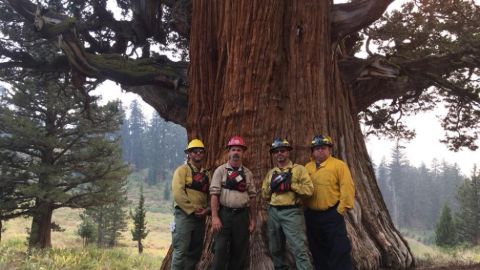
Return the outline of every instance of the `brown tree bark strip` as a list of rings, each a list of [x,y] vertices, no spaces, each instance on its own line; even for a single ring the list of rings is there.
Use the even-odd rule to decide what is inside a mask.
[[[46,202],[43,202],[37,198],[36,203],[37,205],[35,213],[33,215],[30,235],[29,238],[29,247],[42,248],[42,249],[51,247],[51,233],[52,215],[54,209],[50,203]]]

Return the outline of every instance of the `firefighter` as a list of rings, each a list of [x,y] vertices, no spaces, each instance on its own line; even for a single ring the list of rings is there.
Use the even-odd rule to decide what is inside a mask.
[[[291,269],[285,257],[285,240],[295,260],[296,269],[300,270],[313,269],[307,242],[303,212],[301,205],[302,199],[312,196],[313,190],[313,184],[305,167],[299,164],[295,164],[289,159],[289,155],[292,148],[289,142],[285,139],[277,138],[271,143],[270,153],[276,166],[268,172],[263,181],[262,188],[262,195],[268,203],[268,208],[267,233],[269,241],[269,249],[271,254],[275,269]]]
[[[307,231],[307,236],[314,263],[316,269],[337,270],[348,270],[353,269],[351,257],[351,245],[347,235],[346,227],[344,217],[346,211],[353,208],[354,204],[354,200],[355,190],[350,171],[346,164],[342,161],[332,156],[333,141],[329,136],[321,135],[316,135],[311,142],[312,161],[306,164],[306,168],[312,180],[314,187],[314,193],[306,202],[305,218]]]
[[[255,230],[255,203],[256,191],[252,173],[249,169],[242,165],[242,157],[247,148],[243,139],[239,136],[234,136],[229,141],[227,145],[228,155],[228,161],[216,169],[213,175],[210,187],[212,216],[212,227],[214,234],[214,256],[213,269],[217,270],[220,269],[238,270],[247,268],[248,261],[249,235]]]
[[[178,167],[174,173],[172,181],[172,188],[174,200],[174,222],[172,236],[173,251],[171,269],[176,270],[195,269],[201,255],[205,232],[205,218],[210,211],[208,205],[209,177],[209,172],[202,167],[205,156],[205,148],[203,142],[198,139],[192,139],[185,150],[188,157],[187,163]]]

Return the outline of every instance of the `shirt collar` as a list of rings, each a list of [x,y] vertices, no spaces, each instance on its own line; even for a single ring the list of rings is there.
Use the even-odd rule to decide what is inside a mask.
[[[190,167],[193,168],[194,171],[196,172],[200,172],[204,169],[202,168],[198,168],[193,164],[191,162],[187,162]]]
[[[229,162],[226,162],[226,168],[233,169],[234,169]],[[243,165],[240,165],[238,170],[240,171],[243,170]]]
[[[320,163],[320,167],[325,167],[332,157],[331,154],[324,162]]]
[[[286,166],[282,168],[277,167],[279,166],[274,167],[275,170],[279,171],[283,171],[293,168],[293,164],[292,161],[289,160]]]
[[[326,160],[321,163],[320,164],[319,168],[324,167],[325,167],[327,163],[331,160],[332,156],[330,155]],[[314,159],[313,161],[316,167],[316,163]]]

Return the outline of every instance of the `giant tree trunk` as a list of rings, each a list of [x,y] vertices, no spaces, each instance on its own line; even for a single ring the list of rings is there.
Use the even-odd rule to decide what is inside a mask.
[[[31,229],[29,239],[29,248],[51,248],[51,223],[53,211],[54,209],[51,204],[45,202],[41,202],[37,204],[35,212],[33,216]]]
[[[205,141],[208,153],[207,165],[212,168],[226,161],[224,148],[229,137],[239,134],[245,138],[249,149],[246,153],[245,165],[253,171],[258,189],[270,165],[270,160],[268,144],[276,136],[286,137],[293,143],[294,149],[292,157],[295,162],[305,164],[310,158],[309,142],[315,133],[330,134],[336,143],[334,148],[336,156],[348,163],[356,185],[357,192],[355,208],[346,215],[347,225],[353,248],[353,259],[357,269],[372,269],[380,267],[390,267],[405,268],[413,265],[413,258],[407,244],[393,226],[375,180],[372,167],[359,126],[353,97],[341,80],[336,61],[336,48],[332,46],[330,23],[330,1],[285,1],[271,0],[257,1],[249,0],[213,1],[193,1],[193,7],[190,52],[191,63],[189,74],[190,87],[187,126],[189,138],[198,137]],[[266,203],[257,195],[257,230],[251,238],[250,257],[250,269],[273,269],[265,237]],[[209,249],[212,243],[212,236],[210,231],[206,237],[204,252],[199,269],[206,269],[211,262],[212,256]],[[170,251],[161,269],[167,269],[170,262]]]

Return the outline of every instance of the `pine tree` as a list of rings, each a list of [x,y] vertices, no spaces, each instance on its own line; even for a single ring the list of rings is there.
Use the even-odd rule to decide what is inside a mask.
[[[158,181],[160,177],[160,172],[166,169],[167,165],[167,155],[166,151],[165,151],[167,147],[164,142],[165,138],[165,135],[167,131],[165,122],[155,111],[152,116],[151,120],[146,132],[146,142],[148,146],[146,155],[148,160],[147,162],[149,170],[147,180],[148,185],[155,185]]]
[[[139,254],[143,252],[143,248],[142,239],[146,238],[149,232],[146,227],[147,224],[146,219],[146,211],[144,207],[144,202],[145,202],[143,190],[143,184],[140,189],[140,195],[139,202],[134,214],[130,213],[131,216],[134,222],[134,227],[131,231],[132,235],[132,239],[133,241],[137,241]]]
[[[445,203],[439,220],[436,226],[435,233],[435,240],[437,245],[444,247],[451,246],[455,245],[456,241],[456,232],[450,208],[447,203]]]
[[[411,213],[418,220],[422,227],[419,229],[424,229],[431,230],[435,228],[435,224],[438,219],[439,214],[437,210],[439,198],[442,195],[438,193],[438,186],[433,183],[432,175],[424,162],[418,169],[418,175],[416,180],[417,184],[415,191],[415,200],[417,208],[417,213]]]
[[[119,105],[116,101],[103,106],[98,106],[93,99],[85,106],[84,97],[80,96],[78,90],[70,87],[68,77],[57,75],[47,75],[43,74],[24,78],[22,82],[16,83],[4,100],[8,106],[0,107],[0,142],[1,190],[7,193],[0,197],[0,219],[7,219],[22,216],[32,216],[32,225],[28,244],[33,247],[51,247],[52,212],[61,207],[82,208],[113,202],[118,195],[129,171],[122,162],[118,140],[113,134],[118,130],[120,122]]]
[[[388,174],[388,170],[386,162],[385,157],[383,157],[380,164],[379,165],[377,171],[377,182],[381,191],[382,195],[383,198],[389,212],[393,213],[394,209],[393,200],[393,188],[394,188]]]
[[[139,170],[147,167],[146,163],[145,150],[145,143],[144,141],[146,124],[140,105],[136,99],[130,105],[129,129],[130,133],[130,155],[127,160],[135,166],[135,170]]]
[[[458,229],[459,240],[462,242],[469,243],[473,245],[480,245],[480,175],[475,166],[470,179],[465,179],[462,185],[458,189],[457,199],[459,203],[459,210],[457,214],[456,221]]]
[[[117,246],[119,240],[122,236],[121,232],[126,231],[127,229],[127,213],[125,207],[127,202],[126,195],[117,201],[112,204],[112,206],[107,213],[107,217],[109,221],[107,228],[107,246],[112,247]]]
[[[77,234],[82,238],[83,246],[88,246],[86,245],[95,242],[96,237],[95,226],[94,222],[91,217],[86,214],[85,210],[80,216],[81,222],[77,230]]]
[[[392,186],[392,204],[393,208],[391,213],[393,222],[400,227],[405,227],[405,211],[404,202],[403,198],[407,198],[402,195],[406,195],[408,191],[406,190],[407,186],[405,174],[405,167],[406,163],[404,159],[404,155],[402,151],[403,147],[397,142],[396,146],[392,149],[391,160],[388,166],[389,179],[390,179]]]
[[[442,160],[440,167],[439,183],[437,183],[439,190],[439,194],[442,194],[443,201],[447,201],[452,202],[452,208],[455,209],[457,208],[456,200],[455,200],[457,188],[462,184],[464,177],[463,178],[460,172],[460,169],[456,163],[452,164],[447,163],[445,160]]]
[[[125,111],[122,107],[121,114],[121,116],[122,122],[120,130],[120,137],[122,153],[122,157],[124,161],[128,163],[129,162],[129,158],[131,155],[131,139],[129,127],[129,121],[127,117],[126,116]]]
[[[125,208],[127,204],[127,200],[125,190],[123,190],[116,200],[110,204],[94,207],[87,209],[86,214],[93,220],[96,227],[96,242],[98,247],[113,247],[117,245],[118,241],[121,237],[121,233],[127,229],[127,214]]]

